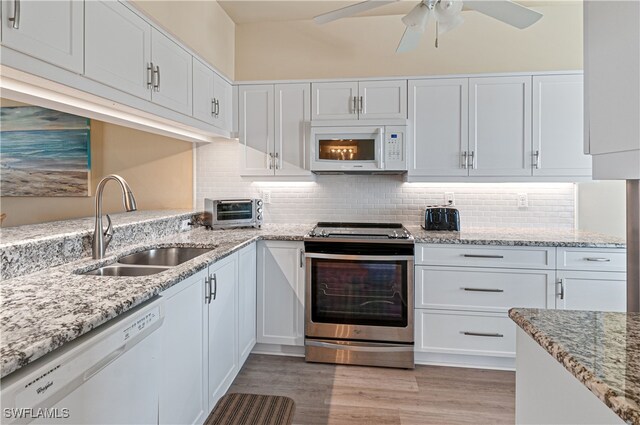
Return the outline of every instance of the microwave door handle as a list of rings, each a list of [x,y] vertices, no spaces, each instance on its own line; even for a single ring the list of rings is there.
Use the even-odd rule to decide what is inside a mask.
[[[379,150],[378,165],[378,169],[383,170],[384,168],[384,153],[385,135],[385,131],[384,127],[380,127],[379,130],[380,135],[379,142]]]

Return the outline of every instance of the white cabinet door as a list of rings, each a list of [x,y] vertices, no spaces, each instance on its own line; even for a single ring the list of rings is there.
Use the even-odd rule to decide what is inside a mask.
[[[358,82],[338,82],[312,83],[312,120],[354,120],[358,119]]]
[[[154,89],[152,95],[153,102],[186,115],[192,116],[192,56],[178,44],[155,29],[152,29],[152,60],[154,68]]]
[[[87,1],[85,5],[85,76],[99,82],[130,94],[147,100],[151,100],[151,26],[135,13],[119,2],[109,1]]]
[[[207,381],[207,340],[204,332],[206,316],[206,306],[204,296],[205,279],[207,275],[206,269],[190,277],[165,291],[161,295],[165,300],[165,318],[161,329],[162,343],[159,406],[159,424],[201,424],[208,414]]]
[[[363,120],[370,119],[407,119],[407,80],[390,80],[388,81],[373,81],[359,82],[359,119]]]
[[[304,246],[302,242],[268,241],[259,241],[258,246],[258,301],[257,310],[258,318],[257,343],[303,346],[304,342],[304,271],[303,250]]]
[[[533,176],[591,176],[591,157],[583,153],[583,75],[559,75],[555,76],[533,76]]]
[[[557,271],[556,309],[579,310],[615,311],[626,312],[626,273],[616,272],[591,272],[569,271]]]
[[[84,26],[84,1],[71,0],[39,1],[23,1],[2,1],[2,44],[13,49],[79,74],[83,74]]]
[[[208,382],[209,410],[213,409],[218,400],[223,396],[233,381],[239,369],[238,364],[238,347],[237,308],[238,304],[237,295],[237,252],[209,266],[209,273],[211,281],[211,297],[208,306]]]
[[[530,176],[532,160],[531,139],[531,76],[523,77],[507,77],[473,78],[469,79],[469,109],[470,159],[469,175],[474,176]]]
[[[256,243],[253,243],[239,251],[238,256],[238,332],[239,354],[239,367],[242,367],[254,346],[256,342],[256,292],[257,288],[256,273],[257,268],[256,247]]]
[[[274,174],[273,167],[274,113],[274,85],[247,85],[239,87],[239,139],[241,146],[241,174],[249,176],[268,176]]]
[[[216,102],[216,107],[214,117],[214,125],[219,128],[224,130],[231,131],[233,124],[233,104],[232,85],[222,78],[218,74],[214,73],[214,98]]]
[[[310,84],[300,83],[302,84],[275,84],[275,94],[275,175],[298,176],[306,176],[311,174],[307,169],[308,155],[307,147],[309,135],[310,107]]]
[[[408,174],[416,176],[468,176],[467,164],[468,146],[468,79],[462,79],[445,79],[417,80],[409,81],[409,113],[411,129],[409,144],[410,159]]]
[[[216,121],[215,117],[214,88],[214,71],[204,64],[195,58],[193,58],[193,117],[213,125]]]

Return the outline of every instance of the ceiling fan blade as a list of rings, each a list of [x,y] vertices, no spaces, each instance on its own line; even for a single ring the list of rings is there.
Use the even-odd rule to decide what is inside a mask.
[[[466,7],[477,11],[520,29],[526,28],[538,21],[544,15],[533,10],[508,0],[497,0],[487,1],[478,0],[465,2]]]
[[[370,10],[396,1],[398,0],[367,0],[362,2],[316,16],[313,19],[316,24],[324,24],[336,20],[352,16],[362,12]]]
[[[434,13],[436,20],[438,23],[438,35],[441,35],[456,28],[464,22],[464,20],[460,15],[463,5],[462,1],[456,0],[443,0],[438,2],[434,8]]]
[[[417,26],[407,26],[401,39],[396,49],[396,53],[402,53],[410,51],[415,49],[419,44],[421,38],[425,30]]]
[[[441,35],[454,29],[460,25],[464,22],[464,20],[461,16],[457,16],[452,19],[447,21],[442,22],[438,21],[438,35]]]

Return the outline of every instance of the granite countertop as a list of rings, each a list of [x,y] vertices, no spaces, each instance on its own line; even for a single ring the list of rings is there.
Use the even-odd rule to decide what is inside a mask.
[[[510,309],[509,316],[544,349],[560,363],[623,420],[631,424],[640,424],[640,313],[626,313],[582,311],[526,309]]]
[[[407,228],[415,238],[416,243],[449,244],[474,244],[508,246],[530,246],[563,247],[608,248],[626,248],[625,240],[614,236],[591,232],[568,229],[544,228],[474,228],[464,229],[460,232],[452,231],[426,231],[420,226],[408,225]]]
[[[270,224],[259,229],[209,230],[200,228],[128,247],[112,253],[103,260],[84,259],[34,273],[2,281],[0,288],[2,307],[0,311],[0,376],[3,377],[113,318],[153,297],[168,288],[221,259],[259,239],[279,240],[301,240],[311,229],[311,225],[280,225]],[[164,246],[188,246],[213,248],[211,252],[155,275],[136,277],[106,277],[75,274],[115,262],[121,256],[149,248]]]

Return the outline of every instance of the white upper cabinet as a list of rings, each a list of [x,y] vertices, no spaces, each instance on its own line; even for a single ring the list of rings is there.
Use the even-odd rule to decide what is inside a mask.
[[[419,176],[467,176],[468,140],[468,78],[459,79],[438,79],[409,81],[409,120],[411,127],[409,142],[409,174]]]
[[[274,173],[281,176],[292,175],[298,176],[312,174],[306,169],[308,160],[307,145],[309,134],[310,109],[311,105],[310,98],[310,85],[306,83],[299,84],[275,84],[275,136],[274,157],[275,165]]]
[[[403,119],[407,118],[407,80],[391,80],[389,81],[362,81],[358,83],[358,103],[359,119],[393,119],[391,118]]]
[[[312,83],[313,96],[312,115],[312,120],[353,120],[358,119],[358,82],[329,82],[325,83]]]
[[[640,1],[586,1],[584,5],[584,51],[585,85],[585,151],[593,156],[593,179],[640,179],[640,127],[637,120],[640,115],[640,36]]]
[[[306,153],[310,112],[310,84],[254,85],[239,86],[239,138],[241,145],[241,175],[250,176],[307,176],[311,173],[305,169],[307,157]]]
[[[533,175],[538,176],[591,176],[591,157],[583,153],[583,75],[558,75],[556,76],[533,76]]]
[[[232,131],[233,123],[233,102],[232,85],[216,73],[214,73],[214,91],[213,93],[215,105],[214,121],[214,125],[219,128],[228,131]]]
[[[273,154],[272,149],[274,137],[274,86],[268,85],[252,85],[240,86],[239,91],[239,140],[241,144],[241,151],[240,158],[242,175],[254,176],[273,175]]]
[[[151,26],[135,13],[120,3],[111,1],[87,1],[85,5],[85,75],[94,80],[141,98],[151,100]]]
[[[153,102],[187,115],[192,115],[192,56],[178,44],[157,30],[152,29],[152,59],[153,89],[152,98]]]
[[[215,120],[216,103],[214,97],[214,71],[194,57],[193,60],[193,117],[210,124],[214,124]]]
[[[312,83],[312,120],[334,120],[407,119],[407,80],[388,80],[390,81],[332,82]]]
[[[38,1],[2,1],[2,45],[79,74],[83,74],[84,16],[84,1],[71,0]]]
[[[530,176],[532,160],[531,139],[531,76],[522,77],[493,77],[469,79],[469,135],[469,176]]]

